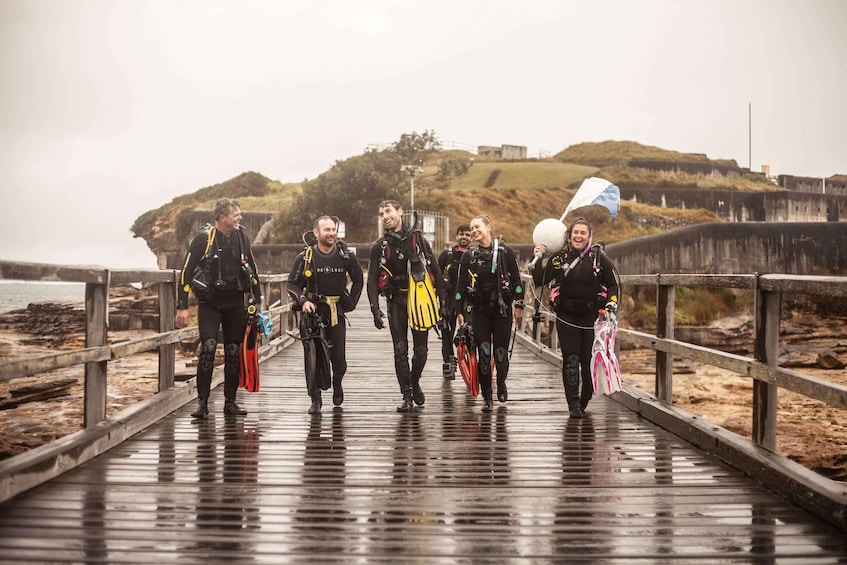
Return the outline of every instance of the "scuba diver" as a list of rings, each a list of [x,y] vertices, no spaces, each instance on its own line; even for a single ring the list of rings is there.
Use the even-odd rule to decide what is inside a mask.
[[[492,356],[497,376],[497,398],[503,404],[509,399],[506,383],[509,366],[509,345],[513,325],[519,326],[524,306],[524,292],[516,257],[512,249],[502,243],[501,238],[493,239],[491,219],[487,216],[476,216],[470,222],[472,237],[480,245],[471,248],[463,255],[460,262],[455,299],[459,326],[463,325],[469,317],[478,350],[478,363],[479,381],[484,403],[482,412],[492,412]]]
[[[570,416],[574,418],[581,418],[594,392],[590,367],[592,347],[594,339],[594,323],[600,311],[616,312],[619,300],[620,286],[618,273],[613,263],[604,252],[600,243],[592,245],[592,227],[585,218],[578,218],[570,227],[567,233],[567,242],[563,250],[549,258],[542,269],[540,260],[531,270],[535,286],[540,289],[544,285],[550,285],[550,307],[556,314],[556,328],[562,352],[562,379]],[[537,245],[533,253],[544,254],[545,245]]]
[[[383,329],[385,314],[380,310],[379,297],[384,296],[386,300],[388,323],[393,343],[393,351],[396,377],[402,394],[402,402],[397,408],[397,412],[408,412],[414,410],[414,405],[424,405],[425,396],[420,384],[420,379],[427,360],[428,350],[428,329],[436,324],[443,314],[443,278],[429,243],[415,225],[406,229],[402,223],[402,208],[397,200],[387,200],[379,203],[379,216],[384,228],[384,234],[372,244],[370,251],[367,284],[367,291],[376,329]],[[410,328],[412,337],[412,356],[410,365],[408,336]]]
[[[453,340],[456,329],[457,312],[453,306],[455,301],[450,299],[455,295],[459,263],[463,254],[467,250],[471,240],[470,225],[461,223],[456,230],[456,244],[443,251],[438,258],[438,264],[444,278],[447,313],[442,322],[442,374],[445,379],[454,380],[457,366],[457,359],[453,347]]]
[[[343,403],[344,397],[342,381],[347,369],[346,354],[346,313],[355,309],[363,289],[363,272],[354,252],[350,251],[342,240],[337,240],[337,221],[329,216],[322,216],[315,221],[313,231],[303,235],[308,242],[307,246],[296,258],[288,276],[287,289],[292,298],[300,307],[303,316],[317,312],[324,327],[332,371],[333,405],[338,407]],[[321,389],[317,384],[317,379],[307,376],[307,391],[312,401],[308,413],[319,414],[322,406]],[[348,276],[351,286],[348,292]]]
[[[247,415],[235,402],[240,376],[239,351],[245,332],[245,306],[260,307],[261,295],[256,266],[249,240],[240,223],[242,218],[239,201],[222,197],[216,201],[213,211],[214,225],[195,236],[189,247],[180,276],[177,299],[176,325],[184,328],[189,322],[188,291],[193,291],[198,301],[198,323],[200,342],[196,379],[198,395],[198,407],[191,417],[204,419],[208,414],[208,404],[219,329],[223,330],[224,356],[224,415]]]

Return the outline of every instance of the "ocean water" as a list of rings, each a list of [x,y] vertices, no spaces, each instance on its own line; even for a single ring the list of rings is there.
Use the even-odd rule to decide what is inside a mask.
[[[40,282],[0,281],[0,313],[25,308],[32,302],[51,301],[70,301],[83,302],[85,298],[85,283],[51,282]]]

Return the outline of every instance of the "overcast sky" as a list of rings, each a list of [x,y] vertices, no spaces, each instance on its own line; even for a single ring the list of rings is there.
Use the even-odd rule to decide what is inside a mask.
[[[532,157],[585,141],[626,140],[751,164],[755,171],[768,164],[774,174],[825,176],[847,172],[847,0],[639,0],[607,1],[397,0],[280,1],[0,0],[0,185],[6,211],[0,226],[0,259],[120,267],[155,267],[154,256],[128,231],[137,216],[178,196],[252,170],[284,183],[315,177],[337,161],[360,153],[370,144],[395,142],[403,132],[433,130],[445,145],[525,145]],[[752,136],[748,138],[748,104],[752,104]]]

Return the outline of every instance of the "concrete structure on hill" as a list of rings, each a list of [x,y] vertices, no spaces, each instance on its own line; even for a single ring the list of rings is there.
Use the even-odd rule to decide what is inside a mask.
[[[680,173],[695,175],[700,175],[710,177],[718,177],[737,178],[741,176],[742,172],[741,168],[734,163],[720,163],[713,161],[705,162],[695,161],[691,162],[675,161],[643,160],[633,159],[626,164],[631,167],[659,172]]]
[[[500,147],[479,145],[477,149],[477,154],[482,157],[509,159],[527,159],[527,149],[525,146],[505,145],[501,145]]]
[[[847,220],[847,196],[834,193],[821,194],[819,188],[817,193],[777,190],[765,192],[745,192],[730,190],[718,190],[681,187],[657,188],[628,188],[624,186],[621,190],[621,199],[665,208],[694,209],[704,209],[712,212],[722,219],[733,222],[755,221],[768,222],[835,222]]]
[[[807,193],[847,196],[847,181],[829,178],[809,177],[801,177],[789,175],[778,175],[778,182],[780,186],[788,190]]]

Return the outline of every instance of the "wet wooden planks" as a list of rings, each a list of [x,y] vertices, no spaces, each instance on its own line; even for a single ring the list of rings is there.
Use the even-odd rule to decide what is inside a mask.
[[[191,421],[189,405],[104,456],[0,506],[0,563],[109,563],[458,562],[660,562],[684,558],[696,563],[721,562],[837,563],[847,559],[845,536],[759,485],[605,398],[593,399],[586,419],[568,420],[558,371],[515,347],[509,382],[510,401],[490,414],[480,414],[481,401],[468,397],[462,380],[446,381],[440,377],[440,342],[430,337],[430,360],[422,385],[428,397],[424,408],[407,415],[393,411],[399,400],[388,331],[375,331],[366,310],[353,316],[348,333],[348,368],[343,409],[333,409],[328,391],[321,417],[308,416],[300,346],[289,349],[262,365],[262,392],[240,394],[240,403],[251,412],[245,418],[224,418],[220,390],[214,391],[212,416],[202,422]]]

